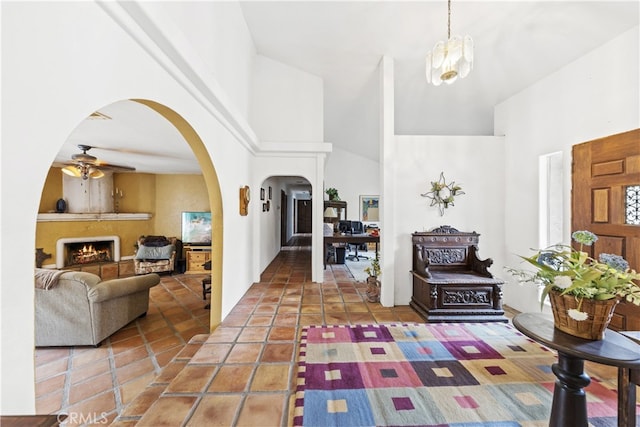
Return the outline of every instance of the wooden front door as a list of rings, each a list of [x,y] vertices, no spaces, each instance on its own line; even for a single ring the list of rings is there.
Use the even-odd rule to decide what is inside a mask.
[[[312,200],[297,200],[297,233],[312,233]]]
[[[598,235],[598,241],[590,248],[592,257],[597,258],[600,253],[609,253],[621,255],[629,262],[631,268],[640,271],[640,225],[629,224],[634,220],[627,218],[627,188],[631,186],[640,186],[640,129],[627,132],[579,144],[573,147],[572,170],[572,231],[589,230]],[[627,303],[620,303],[610,325],[613,329],[624,330],[640,330],[640,307]]]

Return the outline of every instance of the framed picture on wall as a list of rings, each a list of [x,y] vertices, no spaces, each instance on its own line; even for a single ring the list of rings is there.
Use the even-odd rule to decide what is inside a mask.
[[[359,195],[360,216],[360,220],[364,222],[375,222],[379,221],[379,195]]]

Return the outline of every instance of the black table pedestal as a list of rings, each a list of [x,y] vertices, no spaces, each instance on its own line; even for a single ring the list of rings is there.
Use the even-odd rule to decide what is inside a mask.
[[[585,389],[583,388],[589,385],[591,381],[589,376],[584,373],[584,361],[578,358],[572,357],[562,353],[558,353],[558,363],[552,364],[552,370],[557,378],[554,388],[553,400],[549,425],[551,427],[571,426],[582,427],[588,425],[588,421]]]
[[[588,427],[586,396],[583,389],[592,381],[584,372],[584,362],[588,361],[618,367],[618,427],[636,427],[636,387],[640,382],[640,344],[613,330],[607,330],[602,340],[587,340],[567,334],[555,328],[552,321],[539,314],[521,313],[512,318],[513,325],[527,337],[557,351],[559,361],[551,366],[556,378],[549,427]]]

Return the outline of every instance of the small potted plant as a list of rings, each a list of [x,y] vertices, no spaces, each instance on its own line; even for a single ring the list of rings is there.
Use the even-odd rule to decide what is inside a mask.
[[[329,200],[332,201],[338,201],[341,199],[340,198],[338,194],[338,190],[334,188],[329,188],[325,191],[328,196],[329,196]]]
[[[375,257],[371,262],[371,266],[365,268],[364,272],[368,274],[367,283],[367,288],[366,292],[368,301],[371,302],[379,302],[380,296],[380,282],[377,278],[381,275],[381,271],[379,261],[379,256],[377,251]]]
[[[619,300],[623,299],[636,305],[640,305],[640,286],[633,280],[640,280],[640,274],[629,268],[629,264],[619,255],[601,253],[597,260],[582,251],[583,246],[590,246],[597,240],[597,236],[589,231],[582,230],[572,233],[572,239],[580,245],[579,251],[568,245],[557,245],[537,251],[531,256],[521,258],[535,268],[535,271],[506,268],[520,282],[527,282],[543,286],[541,308],[546,296],[550,297],[555,327],[564,332],[587,339],[601,339]]]

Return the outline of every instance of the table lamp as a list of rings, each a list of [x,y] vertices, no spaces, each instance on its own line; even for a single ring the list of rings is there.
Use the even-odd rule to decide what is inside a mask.
[[[335,219],[338,217],[336,209],[332,207],[327,207],[325,210],[323,215],[326,220],[328,218],[330,223],[332,223],[335,232]]]

